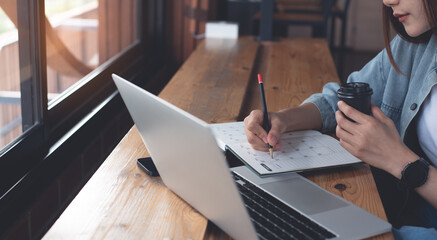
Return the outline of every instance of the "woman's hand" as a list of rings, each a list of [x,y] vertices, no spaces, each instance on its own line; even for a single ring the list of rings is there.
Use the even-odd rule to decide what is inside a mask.
[[[282,133],[292,131],[311,129],[321,130],[322,122],[320,113],[317,107],[312,103],[306,103],[297,107],[284,109],[277,112],[269,112],[269,119],[271,128],[268,134],[263,127],[263,112],[260,110],[254,110],[244,119],[245,131],[248,141],[254,149],[262,151],[268,151],[267,143],[273,146],[274,151],[280,149],[281,143],[279,140]]]
[[[346,104],[345,102],[339,100],[338,105],[340,111],[336,111],[336,118],[337,124],[336,134],[339,139],[342,146],[353,155],[365,162],[373,166],[384,170],[390,173],[400,179],[402,170],[409,163],[420,158],[404,144],[392,120],[385,115],[381,110],[372,103],[371,110],[373,117],[360,112]],[[355,121],[355,123],[347,119],[344,115]]]
[[[284,117],[280,112],[269,112],[269,119],[271,128],[268,134],[263,127],[263,112],[260,110],[253,110],[244,120],[244,128],[248,141],[255,150],[264,151],[268,151],[268,147],[267,144],[270,144],[274,150],[278,150],[281,146],[279,139],[281,134],[286,131],[286,125]]]

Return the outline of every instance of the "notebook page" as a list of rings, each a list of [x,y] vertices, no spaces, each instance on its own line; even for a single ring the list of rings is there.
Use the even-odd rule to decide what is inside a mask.
[[[308,169],[320,168],[360,162],[361,161],[342,148],[337,140],[327,135],[322,134],[318,131],[310,130],[285,133],[281,137],[282,146],[280,150],[274,152],[274,158],[272,159],[268,152],[254,150],[247,141],[244,131],[244,122],[232,122],[233,123],[210,124],[211,128],[215,136],[220,147],[224,150],[226,145],[248,165],[260,174],[272,174],[293,171],[300,171]]]

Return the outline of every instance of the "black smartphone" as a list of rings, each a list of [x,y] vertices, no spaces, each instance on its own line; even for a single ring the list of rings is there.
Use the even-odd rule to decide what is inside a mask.
[[[154,177],[159,176],[160,176],[159,173],[154,164],[151,157],[147,157],[145,158],[141,158],[137,160],[137,165],[149,175]]]

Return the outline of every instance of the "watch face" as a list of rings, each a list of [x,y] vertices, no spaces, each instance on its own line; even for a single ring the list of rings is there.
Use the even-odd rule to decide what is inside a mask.
[[[420,186],[424,184],[426,182],[428,175],[429,167],[425,165],[420,161],[419,160],[412,163],[408,164],[402,173],[402,180],[407,187],[411,188],[415,188]]]

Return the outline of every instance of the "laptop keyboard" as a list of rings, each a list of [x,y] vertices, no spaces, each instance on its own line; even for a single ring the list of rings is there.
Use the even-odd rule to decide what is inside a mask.
[[[233,173],[233,175],[237,183],[239,190],[254,226],[260,239],[315,239],[327,239],[335,237],[333,233],[327,230],[313,221],[291,208],[253,184]]]

